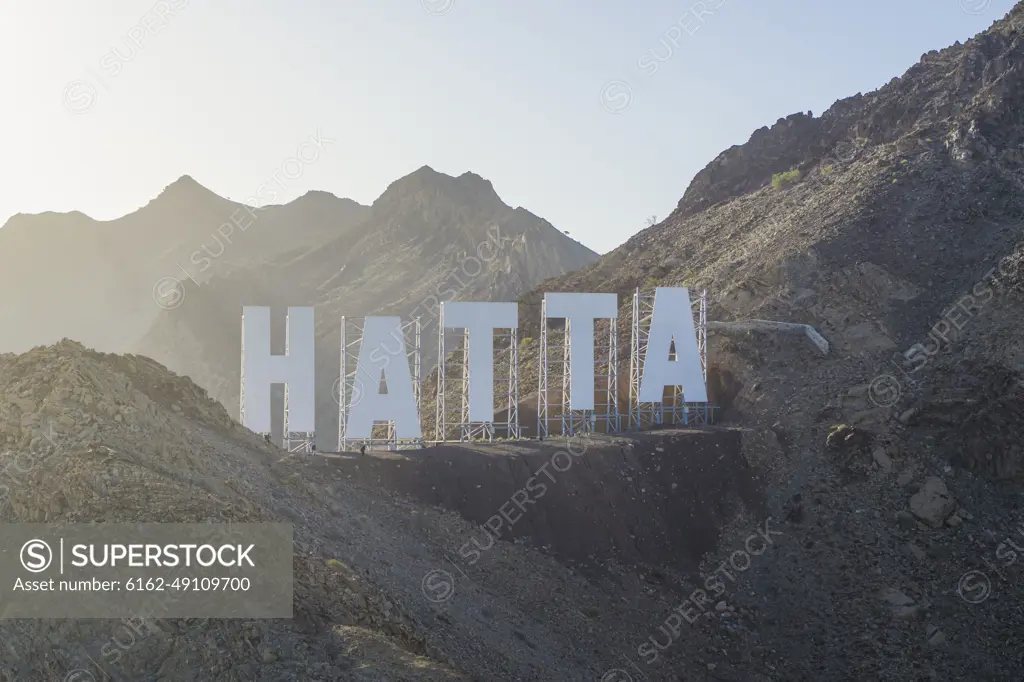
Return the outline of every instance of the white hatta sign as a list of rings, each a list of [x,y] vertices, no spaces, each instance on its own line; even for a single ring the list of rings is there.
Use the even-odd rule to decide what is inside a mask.
[[[283,382],[287,390],[287,432],[315,432],[314,317],[313,307],[288,307],[285,355],[270,354],[270,307],[244,306],[242,336],[241,422],[253,432],[270,433],[270,385]],[[356,375],[379,378],[376,384],[364,387],[361,399],[348,407],[344,437],[356,440],[370,438],[374,422],[393,422],[397,438],[416,439],[423,437],[401,318],[394,316],[369,316],[365,318]],[[707,392],[688,288],[660,287],[656,291],[638,398],[643,403],[661,403],[666,387],[680,386],[688,402],[707,402]],[[443,329],[466,329],[469,342],[468,360],[470,368],[469,407],[470,422],[488,422],[494,419],[494,330],[518,328],[518,304],[513,302],[445,302],[443,306]],[[595,321],[618,318],[618,296],[610,293],[545,293],[546,318],[564,318],[570,333],[569,350],[571,365],[570,410],[594,410]]]

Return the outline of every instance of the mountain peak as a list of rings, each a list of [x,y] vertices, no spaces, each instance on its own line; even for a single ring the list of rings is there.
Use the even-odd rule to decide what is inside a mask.
[[[70,227],[76,227],[89,222],[93,219],[83,212],[76,210],[66,212],[46,211],[38,214],[18,213],[10,217],[0,228],[1,229],[15,226],[20,229],[32,229],[42,226],[60,225]]]
[[[468,190],[479,192],[485,194],[491,194],[497,197],[497,193],[495,191],[492,183],[478,174],[467,171],[461,175],[456,179],[460,185]]]
[[[180,177],[165,188],[162,193],[173,192],[181,192],[210,191],[189,175],[185,174]]]
[[[346,204],[358,204],[351,199],[339,197],[331,192],[323,190],[309,190],[300,196],[294,199],[286,205],[305,206],[322,206],[333,205],[341,203]]]
[[[328,191],[320,190],[310,190],[285,205],[292,207],[299,207],[316,211],[325,211],[329,212],[336,211],[358,212],[367,211],[368,208],[349,198],[340,197]]]
[[[323,190],[310,190],[296,199],[322,200],[331,199],[336,200],[341,198],[330,192]]]
[[[424,165],[415,171],[393,182],[376,202],[386,202],[423,193],[429,196],[442,196],[459,204],[471,204],[504,205],[490,181],[473,172],[466,172],[456,178]]]
[[[211,190],[202,185],[189,175],[183,175],[176,180],[165,187],[158,196],[156,200],[170,198],[174,200],[189,200],[194,201],[202,197],[219,196]]]
[[[148,205],[191,206],[208,206],[227,202],[227,200],[201,184],[189,175],[183,175],[176,180],[166,186],[156,198],[150,201]]]

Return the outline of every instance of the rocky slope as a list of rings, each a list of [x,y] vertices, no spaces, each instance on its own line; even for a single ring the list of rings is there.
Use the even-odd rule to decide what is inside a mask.
[[[465,540],[482,532],[451,513],[422,507],[374,488],[382,477],[400,490],[415,484],[401,462],[304,466],[248,434],[193,384],[142,358],[99,356],[70,343],[0,360],[0,426],[10,449],[4,461],[29,470],[7,490],[1,519],[291,519],[296,525],[296,620],[253,623],[166,621],[116,673],[125,679],[422,679],[706,680],[812,682],[819,680],[1015,680],[1024,677],[1020,656],[1021,447],[1022,193],[1022,5],[975,40],[933,53],[881,90],[839,102],[818,119],[796,114],[724,154],[697,177],[673,215],[586,268],[543,283],[521,301],[522,336],[536,336],[539,295],[545,290],[616,291],[625,296],[635,287],[688,282],[709,287],[712,320],[769,319],[811,324],[832,343],[827,356],[801,340],[768,333],[716,334],[709,339],[710,377],[729,421],[755,434],[743,455],[765,493],[766,516],[723,507],[724,530],[697,570],[612,564],[585,577],[523,542],[496,542],[485,563],[453,575],[456,597],[438,606],[422,589],[427,573],[448,569]],[[94,622],[4,621],[0,665],[9,679],[59,679],[111,634]],[[420,498],[476,508],[476,498],[423,489]],[[664,477],[623,468],[618,477],[640,487]],[[557,500],[560,505],[598,509],[601,502]],[[32,467],[26,457],[54,458],[53,466]],[[644,458],[628,455],[622,465],[644,467]],[[47,440],[50,415],[60,438]],[[772,175],[795,170],[787,182]]]
[[[0,522],[286,522],[294,525],[294,618],[277,620],[168,619],[132,621],[101,620],[3,619],[0,623],[0,679],[32,682],[57,679],[274,681],[278,680],[594,680],[620,664],[616,654],[681,597],[665,578],[676,571],[616,562],[610,545],[602,549],[604,568],[588,577],[530,546],[527,538],[490,544],[478,565],[451,563],[469,539],[480,539],[482,528],[440,508],[423,506],[382,491],[373,474],[401,463],[364,463],[287,455],[238,425],[201,389],[146,357],[99,354],[67,340],[20,355],[0,355]],[[638,554],[650,553],[668,538],[705,549],[717,536],[716,524],[742,519],[746,526],[761,524],[710,491],[732,489],[750,473],[722,466],[707,472],[707,491],[695,486],[694,522],[701,518],[700,538],[689,540],[664,523],[635,546]],[[647,455],[671,458],[675,434],[649,434],[634,445],[628,440],[575,444],[572,459],[583,462],[593,446],[602,461],[622,475],[659,479]],[[602,513],[586,496],[572,502],[575,486],[599,483],[583,463],[557,476],[546,504],[579,509],[575,523],[598,535],[602,524],[586,517]],[[705,637],[694,637],[663,656],[680,675],[704,671]],[[625,484],[617,490],[616,509],[638,508],[647,492]],[[737,434],[695,435],[710,450],[739,441]],[[564,443],[534,447],[533,459],[552,459]],[[686,504],[658,490],[654,496],[677,515]],[[463,452],[423,451],[423,466]],[[694,565],[696,557],[688,553],[667,563]],[[567,546],[581,559],[587,552],[569,537]],[[412,497],[430,496],[429,484],[440,480],[426,481]],[[557,538],[561,520],[555,518],[548,539]],[[495,512],[503,500],[477,505]],[[619,518],[615,525],[637,524],[637,519]],[[549,524],[538,516],[536,528]]]
[[[1021,328],[1020,273],[1024,185],[1024,4],[967,43],[922,55],[920,62],[879,90],[837,102],[818,118],[796,113],[754,133],[747,143],[725,151],[694,178],[673,214],[583,270],[544,283],[520,301],[525,335],[535,337],[543,291],[615,291],[627,318],[633,288],[688,284],[709,288],[711,320],[763,319],[810,324],[832,344],[827,356],[798,339],[760,332],[709,335],[709,380],[729,422],[772,427],[784,455],[762,465],[773,476],[772,513],[787,517],[793,540],[749,573],[754,596],[737,595],[744,625],[756,631],[765,649],[787,662],[783,679],[1018,679],[1022,673],[1011,643],[1022,627],[1014,584],[1021,473]],[[537,376],[529,366],[520,377]]]
[[[536,337],[542,291],[617,291],[626,317],[634,288],[686,284],[709,289],[712,302],[709,317],[716,320],[767,319],[811,324],[826,336],[835,352],[826,362],[834,366],[859,358],[884,359],[921,341],[952,306],[1016,248],[1024,215],[1024,124],[1021,95],[1024,10],[1019,4],[1012,13],[967,43],[923,55],[919,63],[878,91],[839,101],[817,119],[801,112],[755,132],[747,143],[725,151],[694,178],[675,211],[661,223],[643,231],[590,266],[546,282],[521,299],[524,336]],[[719,352],[710,359],[718,370],[743,373],[745,386],[757,383],[750,361]],[[993,298],[979,287],[974,294],[979,309]],[[795,170],[798,179],[773,183],[773,176]],[[770,353],[761,352],[755,365],[770,360]]]
[[[66,336],[112,351],[123,350],[150,326],[160,309],[153,301],[158,282],[192,278],[201,283],[213,276],[247,265],[315,247],[345,233],[365,218],[367,207],[324,193],[310,193],[286,205],[265,206],[260,211],[220,197],[184,175],[139,210],[112,221],[96,221],[80,213],[13,216],[0,230],[0,286],[19,295],[7,297],[0,312],[0,349],[19,352],[35,345],[52,343]]]
[[[499,198],[490,182],[470,172],[454,178],[424,167],[393,183],[372,205],[370,213],[357,230],[292,259],[283,259],[254,268],[241,269],[197,287],[186,281],[182,304],[162,313],[148,333],[132,349],[155,358],[200,383],[234,415],[238,414],[240,333],[240,316],[243,305],[271,305],[275,352],[283,352],[284,320],[286,306],[313,305],[317,320],[318,429],[327,438],[322,447],[334,447],[337,431],[337,406],[332,385],[339,374],[340,318],[390,314],[421,317],[424,364],[428,369],[436,355],[436,324],[441,300],[511,301],[544,279],[583,267],[598,256],[523,208],[510,208]]]

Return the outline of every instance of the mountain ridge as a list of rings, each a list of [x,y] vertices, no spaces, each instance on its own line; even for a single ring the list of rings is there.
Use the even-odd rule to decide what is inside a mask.
[[[837,100],[818,118],[799,112],[780,118],[771,127],[763,126],[753,132],[746,143],[727,148],[696,174],[677,205],[683,218],[715,204],[767,185],[773,174],[785,172],[798,165],[815,162],[830,154],[841,156],[854,152],[858,146],[888,143],[922,125],[934,124],[953,113],[953,104],[946,93],[951,92],[963,97],[963,89],[976,84],[979,90],[993,84],[993,75],[1000,69],[998,59],[993,60],[987,72],[975,75],[971,70],[994,49],[998,49],[998,40],[1015,36],[1024,26],[1024,9],[1018,3],[1008,14],[964,44],[958,41],[949,47],[924,53],[917,64],[874,91]],[[887,121],[886,109],[892,106],[892,100],[912,96],[921,88],[936,96],[926,100],[931,107],[915,114],[912,120]],[[931,68],[962,57],[966,59],[954,65],[958,70],[951,87],[945,73]],[[774,158],[769,152],[780,147],[788,153]],[[738,177],[729,170],[739,167],[746,171]],[[751,152],[768,153],[766,159],[757,159]],[[869,119],[860,118],[864,111],[875,110]],[[983,110],[992,103],[980,102],[976,106]]]
[[[91,346],[110,351],[122,351],[149,326],[159,309],[153,304],[155,283],[163,279],[192,277],[201,282],[210,275],[189,265],[190,270],[183,268],[205,251],[216,256],[218,267],[228,270],[247,263],[264,262],[269,257],[295,249],[309,249],[332,238],[339,228],[362,219],[358,212],[368,208],[343,200],[307,216],[303,203],[297,207],[269,206],[252,221],[260,226],[241,237],[236,229],[234,239],[224,240],[217,231],[234,216],[252,216],[253,210],[214,193],[186,174],[169,183],[141,207],[111,220],[96,220],[80,211],[14,215],[0,229],[0,286],[19,289],[42,268],[48,275],[24,296],[8,302],[0,312],[0,349],[18,351],[72,336]],[[38,320],[34,325],[20,324],[25,319]],[[104,320],[118,318],[118,325],[110,325]]]
[[[619,375],[629,362],[632,293],[652,294],[657,286],[687,286],[708,291],[708,320],[721,323],[708,332],[707,389],[726,427],[764,428],[777,453],[749,458],[770,495],[769,506],[799,551],[783,561],[775,555],[758,564],[727,603],[748,614],[760,646],[787,663],[779,679],[943,679],[1019,679],[1018,661],[994,631],[1013,632],[1024,627],[1016,603],[993,599],[980,610],[951,596],[957,576],[1001,571],[981,556],[999,556],[1002,525],[1024,479],[1024,453],[1019,445],[1024,365],[1024,278],[1024,3],[1018,2],[1010,13],[964,44],[931,52],[879,90],[837,101],[820,120],[799,112],[755,131],[747,143],[724,150],[693,178],[672,214],[583,269],[545,281],[520,298],[520,337],[538,337],[541,299],[546,291],[611,292],[619,294]],[[754,319],[811,325],[831,344],[826,355],[803,338],[728,324]],[[519,386],[537,387],[536,351],[520,353]],[[934,519],[921,511],[934,489],[944,504]],[[520,419],[537,408],[537,394],[523,390]],[[890,608],[879,595],[898,594],[907,611]],[[547,344],[557,348],[562,337],[551,329]],[[844,434],[853,444],[844,449],[835,434]],[[754,679],[754,667],[734,678]],[[854,637],[866,650],[851,652]]]
[[[162,312],[131,348],[153,358],[202,385],[233,414],[238,414],[240,326],[225,324],[225,319],[238,319],[245,304],[272,307],[272,342],[282,339],[284,309],[291,305],[316,307],[318,425],[332,448],[330,433],[336,433],[337,411],[332,385],[339,372],[340,319],[369,315],[409,315],[418,311],[422,318],[424,372],[433,364],[436,353],[436,327],[440,300],[512,300],[548,276],[580,268],[598,255],[525,208],[506,206],[489,181],[470,171],[454,178],[424,166],[391,183],[367,210],[365,219],[320,245],[250,267],[223,273],[197,287],[184,281],[182,307]]]

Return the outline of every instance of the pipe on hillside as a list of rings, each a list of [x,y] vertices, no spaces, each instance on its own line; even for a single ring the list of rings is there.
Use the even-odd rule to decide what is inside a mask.
[[[799,333],[805,336],[826,356],[829,352],[830,346],[828,341],[815,329],[811,325],[784,322],[761,320],[748,320],[732,322],[720,322],[710,321],[706,322],[708,330],[733,331],[774,331],[784,333]]]

